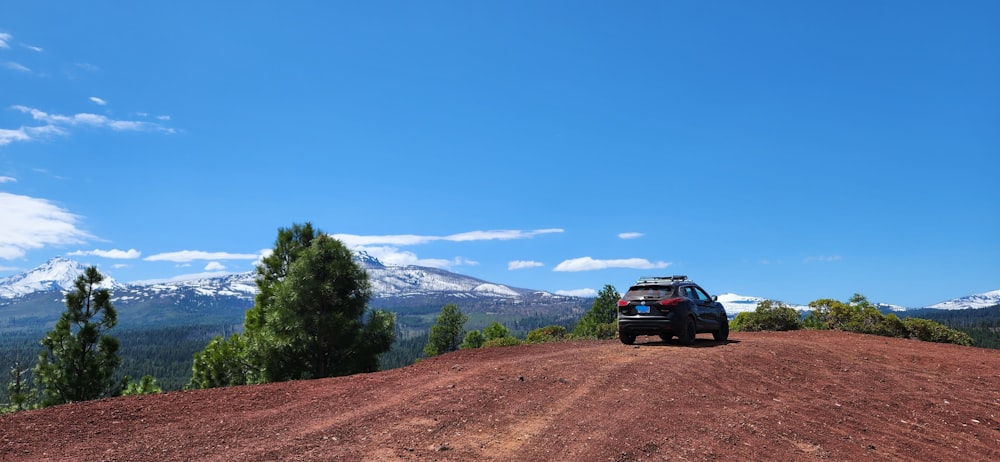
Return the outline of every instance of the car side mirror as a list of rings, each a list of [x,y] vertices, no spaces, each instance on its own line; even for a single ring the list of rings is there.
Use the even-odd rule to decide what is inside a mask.
[[[718,300],[718,296],[716,295],[714,295],[710,298],[712,298],[713,302],[717,302]]]

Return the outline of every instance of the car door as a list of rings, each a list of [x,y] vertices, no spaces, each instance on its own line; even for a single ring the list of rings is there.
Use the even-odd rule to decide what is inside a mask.
[[[714,300],[702,289],[696,286],[690,286],[689,289],[691,294],[690,298],[695,302],[697,312],[696,317],[699,330],[705,329],[708,330],[715,329],[720,323],[718,311],[715,306]]]

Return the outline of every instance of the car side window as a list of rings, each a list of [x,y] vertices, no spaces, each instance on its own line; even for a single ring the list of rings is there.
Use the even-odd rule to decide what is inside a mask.
[[[700,288],[695,287],[691,287],[692,291],[696,294],[697,299],[699,299],[703,301],[710,301],[711,297],[705,292]]]

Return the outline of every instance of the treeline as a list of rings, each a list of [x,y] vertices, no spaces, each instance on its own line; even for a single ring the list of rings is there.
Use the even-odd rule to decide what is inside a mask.
[[[971,337],[975,346],[986,348],[1000,349],[1000,304],[995,306],[976,309],[946,310],[927,309],[910,312],[914,316],[938,322],[946,326],[963,332]]]

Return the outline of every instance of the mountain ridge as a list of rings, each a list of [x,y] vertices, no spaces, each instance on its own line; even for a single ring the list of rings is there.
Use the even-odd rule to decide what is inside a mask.
[[[375,305],[410,306],[423,303],[434,304],[464,301],[523,303],[585,301],[590,299],[554,294],[547,291],[513,287],[430,267],[385,265],[376,258],[362,251],[355,254],[355,259],[369,274]],[[133,302],[177,292],[183,292],[212,297],[227,297],[252,301],[257,292],[255,271],[216,275],[205,275],[176,280],[162,280],[122,284],[106,273],[101,286],[112,290],[113,301]],[[72,291],[74,279],[85,270],[85,265],[59,255],[36,268],[0,280],[0,303],[28,295],[58,290]],[[961,297],[918,308],[910,308],[884,303],[877,304],[882,310],[900,312],[922,309],[955,310],[986,307],[1000,304],[1000,290]],[[730,314],[755,310],[757,304],[767,298],[722,292],[718,297]],[[809,310],[809,306],[790,304],[792,308],[802,311]]]

